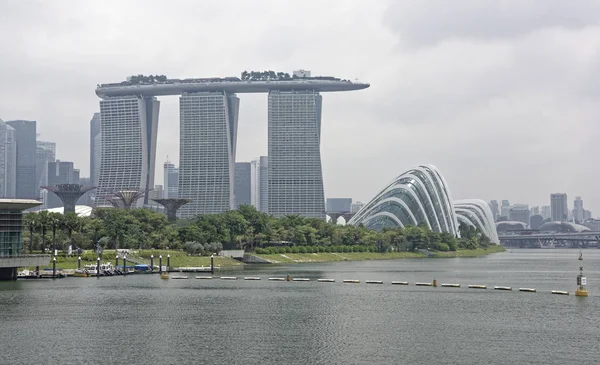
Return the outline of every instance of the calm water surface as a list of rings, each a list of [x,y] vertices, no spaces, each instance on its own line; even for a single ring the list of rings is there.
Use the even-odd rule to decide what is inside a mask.
[[[559,364],[600,364],[600,250],[585,250],[583,262],[590,292],[589,298],[550,295],[552,289],[574,291],[578,265],[576,250],[515,250],[479,258],[393,260],[276,266],[257,266],[218,275],[261,276],[261,281],[196,280],[192,273],[189,280],[161,280],[158,275],[7,282],[0,283],[0,364],[80,364],[87,363],[120,364]],[[440,282],[460,283],[464,288],[445,288],[390,286],[389,281],[430,281],[435,277]],[[500,285],[537,288],[537,293],[506,292],[466,289],[467,284]],[[298,282],[268,282],[267,277],[287,275],[313,278],[335,278],[336,283]],[[385,285],[365,285],[364,280],[384,280]],[[362,284],[341,284],[342,279],[360,279]]]

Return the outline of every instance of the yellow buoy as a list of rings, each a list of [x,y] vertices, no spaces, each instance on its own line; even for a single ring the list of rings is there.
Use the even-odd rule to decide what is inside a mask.
[[[168,272],[161,272],[160,277],[162,279],[169,279],[169,275]]]
[[[437,287],[437,281],[434,277],[432,285],[433,287]]]
[[[575,296],[582,297],[587,297],[588,295],[588,291],[586,287],[586,278],[583,274],[583,266],[580,266],[580,273],[577,277],[577,289],[575,292]],[[581,251],[580,252],[579,260],[582,261],[583,259]]]

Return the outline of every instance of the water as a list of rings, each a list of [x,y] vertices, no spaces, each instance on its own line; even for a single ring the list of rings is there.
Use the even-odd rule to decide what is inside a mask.
[[[161,280],[157,274],[108,278],[70,278],[57,280],[0,282],[0,364],[81,364],[85,362],[109,364],[492,364],[597,364],[600,358],[600,250],[584,250],[584,262],[590,298],[550,295],[549,290],[567,290],[574,294],[578,263],[576,250],[515,250],[479,258],[425,259],[259,266],[218,275],[261,276],[261,281],[196,280],[192,273],[189,280]],[[441,283],[461,283],[462,288],[440,288],[389,285],[389,281],[431,281],[434,276]],[[336,283],[298,282],[268,282],[267,277],[287,275],[295,277],[334,278]],[[512,293],[490,290],[494,285],[513,286]],[[466,289],[467,284],[488,284],[488,290]],[[535,287],[538,293],[523,293],[513,290],[519,287]],[[364,280],[385,280],[385,285],[365,285]],[[362,284],[342,284],[342,279],[360,279]]]

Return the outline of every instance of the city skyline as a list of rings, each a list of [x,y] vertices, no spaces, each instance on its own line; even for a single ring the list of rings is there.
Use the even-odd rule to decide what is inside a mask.
[[[186,20],[204,12],[203,6],[182,2],[176,25],[184,24],[185,32],[169,31],[174,19],[166,17],[165,26],[155,30],[150,19],[174,7],[148,2],[148,19],[129,19],[125,14],[135,9],[125,3],[122,15],[103,11],[108,4],[68,4],[68,12],[74,21],[66,27],[56,15],[65,13],[66,4],[50,3],[32,9],[20,4],[0,5],[6,30],[0,39],[10,50],[0,68],[8,76],[0,86],[0,117],[4,120],[37,120],[38,132],[61,147],[61,158],[75,162],[83,176],[89,176],[89,146],[69,142],[88,140],[90,118],[98,109],[94,86],[105,81],[120,80],[129,75],[162,73],[175,77],[190,75],[237,75],[241,70],[307,68],[318,74],[348,75],[371,82],[371,88],[357,93],[328,96],[324,106],[321,150],[325,197],[344,196],[367,202],[378,181],[392,179],[388,165],[399,171],[421,163],[432,163],[443,169],[457,199],[475,196],[488,200],[501,198],[540,206],[548,204],[548,194],[557,191],[584,197],[586,210],[600,212],[600,197],[593,184],[598,178],[585,159],[597,151],[591,132],[571,143],[563,137],[581,130],[595,131],[595,116],[598,112],[589,81],[596,68],[586,50],[597,48],[600,29],[592,15],[598,7],[589,1],[575,7],[557,5],[557,12],[541,14],[540,7],[515,4],[508,12],[491,3],[478,8],[479,15],[475,17],[470,4],[443,5],[435,12],[426,2],[407,9],[405,4],[385,0],[374,4],[346,1],[325,6],[308,0],[305,10],[314,13],[312,26],[299,33],[301,14],[293,13],[288,5],[269,1],[268,6],[275,16],[267,25],[259,21],[258,7],[236,2],[236,15],[223,5],[216,5],[206,23],[189,25]],[[236,161],[246,161],[267,154],[265,95],[247,95],[240,109],[240,130]],[[162,163],[168,154],[173,162],[178,160],[177,97],[162,98],[155,181],[162,181]],[[245,33],[224,32],[209,37],[209,30],[221,21],[233,17]],[[128,29],[149,29],[148,38],[141,40]],[[202,50],[184,49],[181,44],[202,41]],[[465,26],[460,29],[439,15],[441,11]],[[105,33],[106,23],[124,31]],[[520,176],[527,184],[514,184],[513,176]],[[85,16],[88,7],[99,15],[91,18]],[[35,35],[42,32],[49,37],[43,42]],[[207,54],[220,54],[219,60],[201,56]],[[339,7],[344,9],[344,17],[336,16]],[[435,30],[425,24],[440,24]],[[542,68],[537,60],[547,59]],[[44,54],[43,63],[35,55]]]

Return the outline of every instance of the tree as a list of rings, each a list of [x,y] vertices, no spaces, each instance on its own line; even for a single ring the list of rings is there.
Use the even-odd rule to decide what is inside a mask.
[[[34,234],[35,229],[39,226],[39,217],[37,213],[28,213],[23,215],[23,226],[27,228],[29,231],[29,251],[30,255],[33,252]]]

